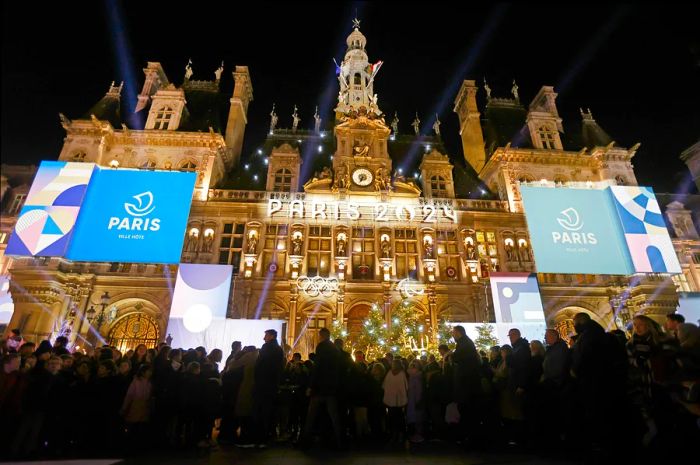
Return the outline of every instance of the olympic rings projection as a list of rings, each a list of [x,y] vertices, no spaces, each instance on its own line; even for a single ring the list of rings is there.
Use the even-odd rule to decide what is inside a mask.
[[[315,297],[320,295],[326,297],[331,297],[338,289],[338,280],[335,278],[324,278],[319,276],[315,277],[300,276],[297,280],[297,287],[311,297]]]

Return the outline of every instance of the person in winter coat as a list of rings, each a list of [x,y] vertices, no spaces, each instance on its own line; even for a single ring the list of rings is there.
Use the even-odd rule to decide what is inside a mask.
[[[456,440],[463,440],[465,436],[473,438],[476,432],[480,419],[478,400],[481,392],[481,359],[472,340],[466,334],[464,327],[458,325],[453,327],[453,337],[456,343],[455,351],[450,355],[452,375],[452,402],[457,403],[460,421]]]
[[[267,329],[264,336],[264,343],[259,352],[255,365],[253,395],[254,413],[253,411],[256,433],[255,441],[258,445],[264,447],[271,433],[275,412],[277,405],[279,385],[286,362],[283,351],[277,340],[277,332],[273,329]]]
[[[133,445],[137,451],[142,450],[147,438],[148,426],[151,416],[152,388],[151,381],[152,369],[150,365],[146,364],[141,364],[136,372],[135,376],[128,389],[121,408],[121,413],[127,426],[127,431]]]
[[[242,351],[243,355],[238,360],[234,360],[231,366],[231,370],[235,370],[240,368],[243,372],[243,376],[236,399],[235,410],[235,415],[240,426],[240,436],[237,445],[240,447],[254,447],[253,414],[253,390],[255,379],[255,367],[258,356],[258,350],[253,346],[245,346]]]
[[[393,360],[392,368],[386,375],[383,382],[384,395],[383,400],[384,404],[388,409],[387,428],[391,435],[391,442],[402,442],[405,432],[404,409],[408,402],[408,381],[402,364],[400,360]]]
[[[423,442],[423,425],[425,405],[424,396],[424,382],[421,364],[418,360],[414,360],[409,365],[408,372],[408,387],[407,422],[409,427],[413,432],[409,441],[416,443]]]
[[[310,397],[308,410],[302,435],[299,441],[300,446],[305,447],[309,445],[320,408],[324,405],[332,422],[336,446],[342,448],[343,433],[339,414],[337,397],[340,372],[341,355],[337,348],[330,340],[330,331],[326,328],[320,328],[319,333],[320,343],[316,346],[314,363],[306,396]]]

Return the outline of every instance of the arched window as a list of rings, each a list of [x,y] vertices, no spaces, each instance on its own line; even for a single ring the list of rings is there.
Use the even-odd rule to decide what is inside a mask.
[[[615,177],[615,181],[617,185],[623,186],[627,184],[625,179],[623,176],[619,175],[618,175],[616,176]]]
[[[362,83],[362,81],[360,73],[356,73],[354,76],[354,84],[357,85],[361,85]]]
[[[117,348],[123,352],[134,348],[140,344],[144,344],[150,348],[155,347],[159,340],[159,328],[157,323],[153,317],[141,312],[134,312],[124,316],[115,322],[110,331],[108,339],[110,345]]]
[[[172,108],[168,106],[164,106],[156,112],[154,128],[158,130],[167,130],[169,126],[170,121],[175,113]]]
[[[273,188],[274,192],[291,192],[292,174],[290,170],[282,168],[276,171],[275,176]]]
[[[194,161],[190,160],[187,160],[182,163],[181,164],[179,169],[182,171],[196,171],[197,167],[197,165]]]
[[[140,168],[145,169],[155,169],[156,165],[156,163],[154,160],[150,159],[145,159],[140,166]]]
[[[85,162],[86,157],[86,153],[83,151],[79,151],[75,153],[74,153],[71,160],[73,162]]]
[[[538,127],[538,135],[542,144],[542,147],[548,149],[552,149],[556,148],[556,137],[555,133],[552,129],[545,125]]]
[[[433,197],[438,198],[444,198],[448,197],[447,185],[446,181],[443,177],[439,176],[433,176],[430,181],[431,185],[431,192]]]

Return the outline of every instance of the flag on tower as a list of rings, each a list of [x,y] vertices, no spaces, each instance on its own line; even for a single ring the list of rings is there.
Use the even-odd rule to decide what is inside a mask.
[[[370,73],[371,77],[374,77],[376,75],[383,63],[384,62],[380,60],[374,64],[370,65]]]

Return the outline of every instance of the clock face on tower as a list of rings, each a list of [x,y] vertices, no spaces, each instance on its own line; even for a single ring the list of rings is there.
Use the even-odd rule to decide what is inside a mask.
[[[359,186],[363,187],[367,186],[371,184],[373,180],[373,175],[371,171],[365,168],[358,168],[353,171],[352,175],[352,179],[355,184]]]

